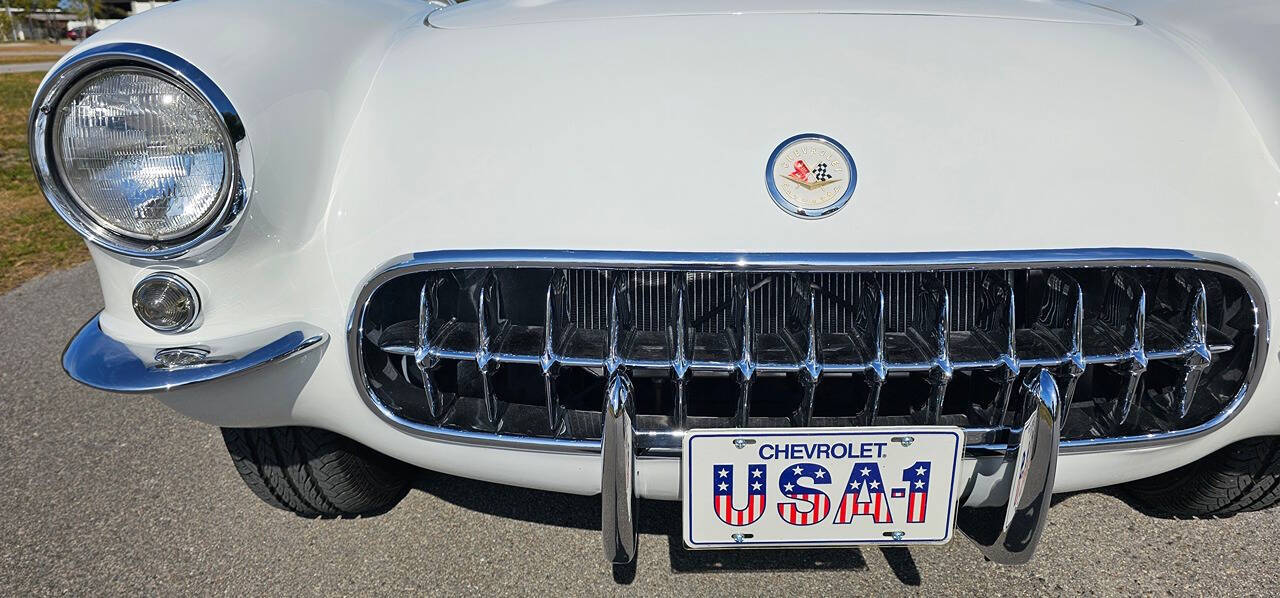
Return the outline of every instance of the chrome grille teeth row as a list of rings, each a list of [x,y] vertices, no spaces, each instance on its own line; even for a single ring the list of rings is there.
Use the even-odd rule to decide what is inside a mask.
[[[442,360],[472,361],[478,374],[487,428],[502,433],[504,405],[494,382],[502,363],[538,365],[542,375],[548,427],[556,438],[569,434],[565,405],[557,393],[557,380],[565,367],[597,368],[608,379],[630,376],[633,369],[666,370],[674,386],[669,419],[675,431],[687,427],[690,405],[689,388],[694,372],[715,371],[732,375],[738,389],[731,425],[748,426],[752,418],[753,388],[762,372],[795,374],[803,394],[788,419],[793,427],[813,425],[819,387],[826,375],[860,373],[868,388],[852,422],[870,426],[879,415],[881,391],[891,372],[914,372],[928,383],[928,396],[908,407],[912,423],[939,424],[948,387],[958,370],[978,372],[999,386],[992,399],[974,407],[991,429],[1008,425],[1010,404],[1022,373],[1032,367],[1047,367],[1061,383],[1063,408],[1070,405],[1078,383],[1089,365],[1113,370],[1124,382],[1118,397],[1099,407],[1111,435],[1133,431],[1142,398],[1143,379],[1152,360],[1165,360],[1181,369],[1181,384],[1160,408],[1175,420],[1189,416],[1204,372],[1229,345],[1211,346],[1205,283],[1190,272],[1180,272],[1175,280],[1187,297],[1179,347],[1148,351],[1148,293],[1139,280],[1121,269],[1110,273],[1096,320],[1085,320],[1085,291],[1073,277],[1058,271],[1045,273],[1038,317],[1019,328],[1015,291],[1007,271],[987,271],[976,280],[975,318],[959,337],[952,329],[951,291],[937,276],[918,275],[908,332],[891,336],[886,331],[886,295],[873,276],[860,282],[851,332],[834,338],[818,329],[820,277],[806,273],[770,274],[769,279],[789,286],[779,337],[791,359],[780,360],[778,346],[762,354],[753,319],[753,291],[763,287],[743,275],[732,275],[732,295],[725,311],[723,340],[728,348],[719,359],[696,347],[700,334],[693,324],[688,276],[677,272],[666,276],[664,359],[637,350],[633,277],[607,274],[607,324],[595,359],[570,350],[576,335],[590,333],[575,327],[571,318],[570,275],[567,269],[552,269],[545,290],[541,328],[515,326],[505,319],[501,286],[495,269],[476,269],[454,277],[475,308],[474,320],[454,318],[442,322],[437,305],[445,276],[428,275],[418,293],[418,315],[412,347],[390,334],[378,347],[388,353],[411,356],[421,376],[427,410],[435,423],[447,420],[457,397],[442,391],[435,377]],[[516,335],[541,336],[537,348],[507,341]],[[1042,350],[1019,352],[1021,335]],[[1084,352],[1089,346],[1100,348],[1091,355]]]

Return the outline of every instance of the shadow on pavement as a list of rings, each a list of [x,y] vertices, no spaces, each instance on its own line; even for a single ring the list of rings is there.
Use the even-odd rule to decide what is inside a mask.
[[[862,548],[723,550],[689,550],[682,544],[680,503],[641,499],[637,505],[637,523],[641,534],[666,536],[671,570],[676,573],[697,572],[840,570],[860,571],[869,568]],[[601,508],[599,496],[581,496],[501,485],[425,471],[415,480],[414,488],[457,506],[491,515],[547,525],[586,530],[600,530]],[[909,548],[881,547],[880,551],[898,580],[906,586],[922,585],[922,575]],[[1136,511],[1151,516],[1158,516],[1120,488],[1107,488],[1101,490],[1054,495],[1051,507],[1090,493],[1099,492],[1117,499]],[[635,576],[634,566],[615,566],[614,580],[622,584],[631,583]]]
[[[666,536],[671,569],[675,573],[700,572],[835,570],[866,570],[868,566],[862,550],[857,548],[824,549],[690,550],[683,546],[679,502],[640,500],[637,505],[637,523],[641,534]],[[601,510],[599,496],[582,496],[507,486],[424,471],[414,482],[414,488],[457,506],[491,515],[541,524],[588,530],[600,530]],[[921,585],[921,573],[907,548],[881,548],[882,553],[896,577],[905,585],[916,586]],[[634,567],[614,567],[614,581],[625,584],[634,579]]]
[[[836,570],[865,571],[868,567],[863,548],[848,548],[725,550],[689,550],[682,544],[680,503],[641,499],[637,505],[637,522],[640,534],[666,536],[671,570],[676,573],[697,572]],[[507,486],[425,471],[415,480],[414,488],[457,506],[486,514],[536,523],[585,530],[600,530],[601,508],[599,496],[582,496]],[[898,580],[906,586],[922,585],[922,575],[909,548],[881,547],[880,551]],[[1140,514],[1167,519],[1171,518],[1152,511],[1120,487],[1060,494],[1052,497],[1051,508],[1084,495],[1100,493],[1120,501]],[[628,585],[635,576],[634,566],[614,567],[614,581]]]

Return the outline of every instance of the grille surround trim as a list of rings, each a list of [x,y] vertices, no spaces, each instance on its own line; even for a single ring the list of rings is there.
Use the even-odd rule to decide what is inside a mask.
[[[367,277],[356,292],[347,330],[349,367],[362,399],[373,412],[393,427],[412,436],[456,444],[549,453],[601,454],[601,441],[503,435],[446,428],[417,423],[399,417],[377,399],[363,372],[362,324],[367,306],[382,285],[400,276],[429,271],[459,268],[577,268],[781,272],[831,271],[870,272],[889,269],[902,272],[1038,268],[1181,267],[1226,275],[1241,283],[1254,310],[1254,352],[1248,373],[1235,398],[1212,419],[1195,427],[1169,432],[1118,437],[1062,441],[1061,449],[1066,454],[1162,446],[1197,438],[1220,428],[1235,417],[1252,396],[1269,350],[1269,316],[1266,295],[1251,270],[1239,261],[1221,254],[1171,249],[1127,248],[884,253],[731,253],[546,250],[501,249],[493,250],[447,250],[413,253],[389,260]],[[1001,455],[1008,448],[1002,445],[969,445],[965,451],[970,455]]]

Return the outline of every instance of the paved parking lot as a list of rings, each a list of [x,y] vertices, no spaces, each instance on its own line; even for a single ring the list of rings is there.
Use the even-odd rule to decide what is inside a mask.
[[[33,63],[25,63],[0,65],[0,74],[34,72],[45,72],[54,66],[55,62],[51,60],[47,62]]]
[[[102,304],[91,267],[83,266],[36,280],[0,298],[0,587],[7,594],[274,594],[507,593],[552,596],[610,593],[757,595],[849,595],[879,593],[974,595],[1103,594],[1274,595],[1280,585],[1280,509],[1203,522],[1147,518],[1110,493],[1084,493],[1059,498],[1039,554],[1030,566],[1011,568],[988,563],[962,538],[945,548],[728,552],[688,552],[679,545],[679,511],[673,503],[642,502],[640,562],[633,582],[620,586],[601,559],[598,499],[536,492],[423,472],[401,506],[382,516],[358,520],[308,521],[268,508],[253,497],[236,476],[215,429],[185,420],[149,399],[115,397],[81,388],[65,378],[57,363],[64,343]]]

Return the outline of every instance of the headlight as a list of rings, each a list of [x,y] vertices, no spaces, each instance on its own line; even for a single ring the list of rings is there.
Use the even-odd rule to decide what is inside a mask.
[[[224,95],[192,65],[169,53],[139,44],[113,44],[90,49],[59,68],[38,92],[31,123],[32,161],[44,190],[56,210],[87,239],[107,249],[133,257],[160,258],[183,256],[230,229],[243,209],[247,191],[247,147],[240,122]]]
[[[56,109],[53,133],[55,166],[75,202],[99,223],[116,232],[136,239],[161,241],[180,238],[205,227],[216,214],[220,198],[228,185],[231,144],[212,109],[173,82],[152,72],[135,68],[106,69],[85,78],[66,93]]]

